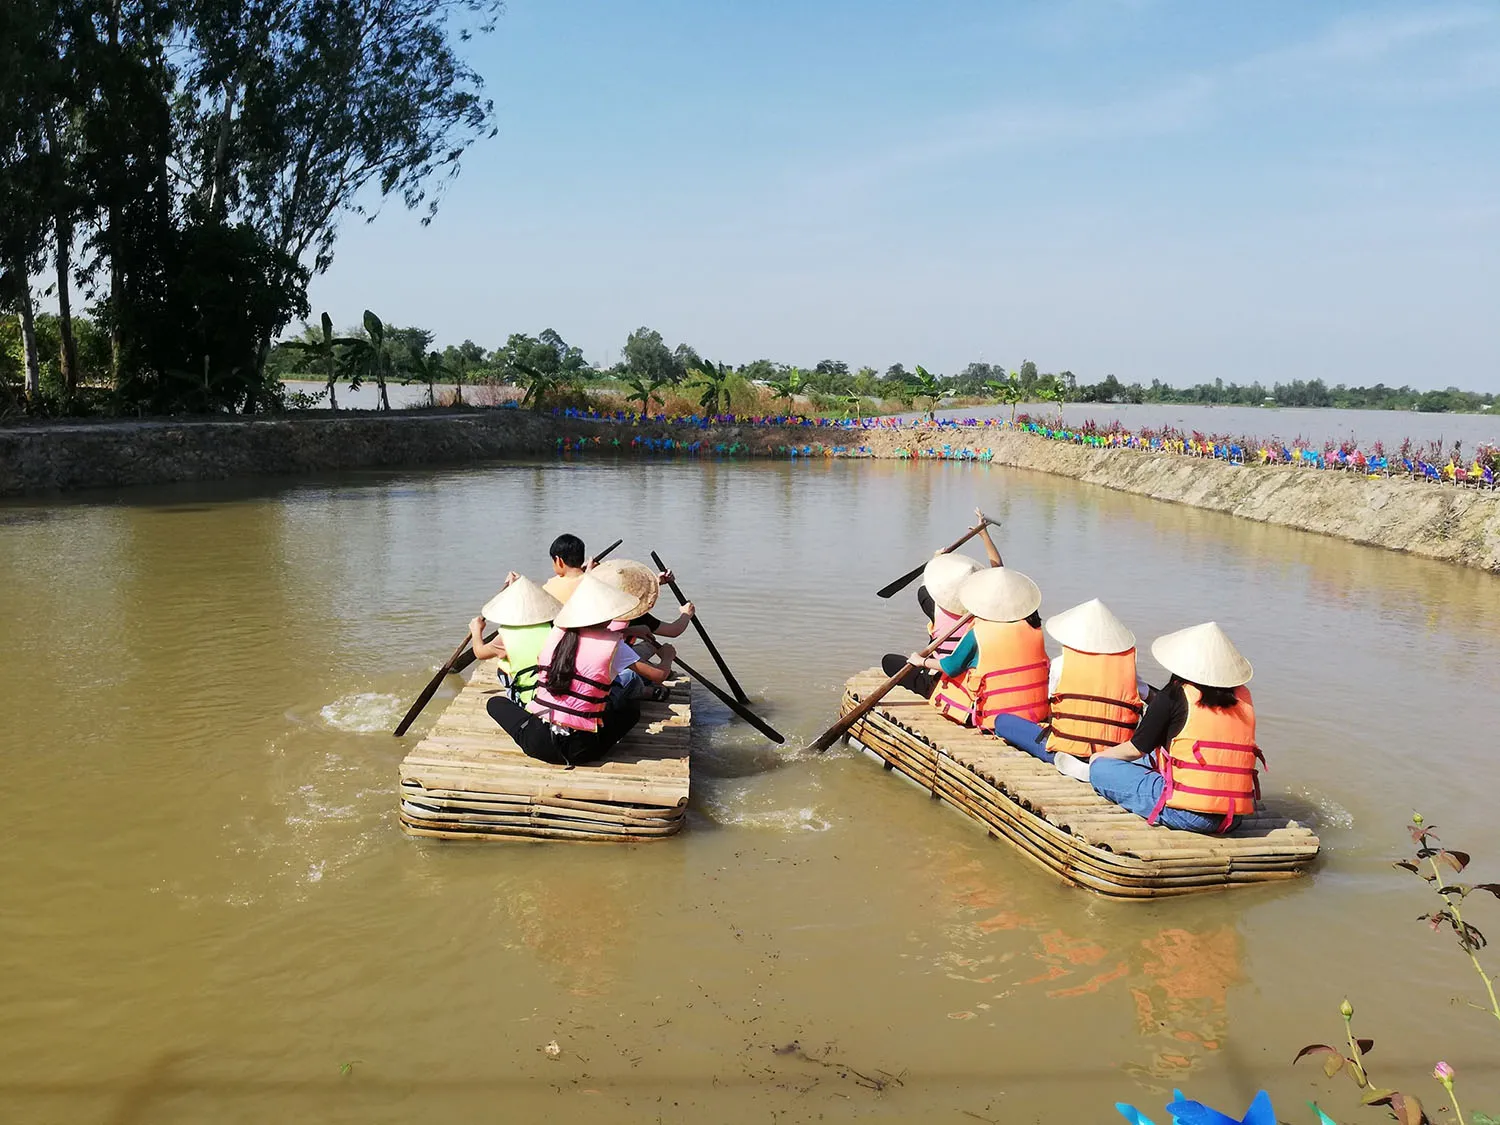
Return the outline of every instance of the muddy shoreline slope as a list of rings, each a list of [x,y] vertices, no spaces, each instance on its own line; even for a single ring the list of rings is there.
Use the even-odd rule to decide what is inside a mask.
[[[1283,467],[1236,466],[1205,459],[1076,446],[995,428],[871,431],[733,426],[707,431],[687,427],[615,425],[519,412],[485,410],[190,421],[71,423],[0,428],[0,496],[32,495],[66,490],[364,468],[435,465],[554,453],[559,437],[601,439],[586,456],[608,456],[616,449],[629,456],[632,436],[672,437],[684,442],[739,443],[749,456],[772,456],[789,444],[848,447],[848,455],[889,458],[921,456],[923,449],[962,448],[991,455],[993,464],[1060,475],[1105,487],[1500,573],[1500,492],[1443,487],[1404,479],[1369,479],[1350,473]]]

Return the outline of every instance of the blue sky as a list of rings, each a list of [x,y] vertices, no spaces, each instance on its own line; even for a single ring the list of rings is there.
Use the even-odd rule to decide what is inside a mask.
[[[1302,379],[1500,389],[1500,5],[1110,0],[1035,2],[782,2],[512,0],[494,35],[474,45],[470,56],[495,102],[499,136],[472,149],[431,227],[391,205],[372,226],[346,222],[331,271],[312,285],[313,308],[353,324],[363,308],[436,330],[441,345],[468,337],[492,348],[512,332],[555,328],[596,362],[614,361],[628,331],[644,324],[730,364],[764,357],[808,366],[825,357],[883,369],[895,361],[951,373],[973,359],[1143,381]]]

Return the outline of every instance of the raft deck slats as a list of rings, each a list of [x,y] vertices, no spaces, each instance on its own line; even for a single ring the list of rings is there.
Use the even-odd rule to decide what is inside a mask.
[[[666,702],[642,701],[640,721],[603,761],[568,769],[527,757],[486,712],[487,699],[503,694],[496,680],[494,660],[477,663],[472,677],[400,766],[399,815],[404,829],[413,836],[458,840],[548,839],[623,842],[655,839],[674,834],[681,829],[689,794],[690,686],[687,680],[670,681],[671,695]]]
[[[921,697],[898,686],[850,730],[851,737],[919,785],[1019,848],[1031,860],[1069,882],[1115,898],[1150,898],[1294,878],[1306,871],[1319,852],[1319,840],[1312,831],[1274,810],[1274,801],[1264,803],[1229,836],[1212,836],[1157,827],[1097,795],[1086,783],[1062,776],[1054,768],[996,738],[946,720]],[[848,680],[842,708],[846,713],[887,677],[877,668]]]

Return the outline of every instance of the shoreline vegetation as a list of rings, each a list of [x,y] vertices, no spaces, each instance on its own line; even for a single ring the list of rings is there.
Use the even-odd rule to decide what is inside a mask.
[[[659,332],[643,326],[628,335],[616,364],[595,366],[555,331],[511,334],[504,345],[490,350],[470,340],[437,351],[434,332],[417,326],[399,327],[366,310],[359,325],[339,330],[325,311],[317,324],[305,323],[300,336],[269,344],[254,393],[208,395],[211,380],[181,375],[182,393],[141,397],[130,380],[120,381],[109,334],[101,317],[34,314],[27,329],[20,314],[0,312],[0,417],[125,417],[185,410],[248,414],[338,407],[339,390],[375,386],[381,409],[389,409],[390,385],[426,385],[428,405],[496,405],[512,396],[528,407],[585,406],[609,399],[647,414],[729,413],[771,415],[805,403],[811,413],[851,416],[998,405],[1016,408],[1020,403],[1209,405],[1351,409],[1484,414],[1496,408],[1496,395],[1459,389],[1329,385],[1320,379],[1240,385],[1222,379],[1179,388],[1159,381],[1123,383],[1113,374],[1089,384],[1070,371],[1043,372],[1029,359],[1013,370],[978,360],[949,375],[894,363],[882,371],[827,358],[806,369],[765,359],[733,366],[706,360],[688,343],[669,346]],[[287,382],[312,383],[318,390],[290,389]]]
[[[1354,462],[1258,459],[1233,460],[1227,448],[1188,437],[1058,430],[1029,418],[978,423],[698,415],[676,419],[611,416],[566,407],[544,412],[511,408],[302,413],[271,417],[40,424],[0,427],[0,495],[261,476],[295,476],[344,470],[471,464],[475,461],[547,457],[871,459],[968,462],[1039,471],[1144,496],[1500,573],[1500,488],[1439,470],[1436,478],[1389,461],[1384,472],[1361,471]]]

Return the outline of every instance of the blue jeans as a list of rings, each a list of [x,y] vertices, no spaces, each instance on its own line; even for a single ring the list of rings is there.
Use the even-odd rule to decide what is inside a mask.
[[[639,700],[644,696],[646,687],[643,678],[632,668],[627,668],[612,682],[608,697],[608,706],[617,708],[632,700]]]
[[[1089,780],[1096,792],[1130,812],[1149,819],[1165,788],[1165,777],[1145,759],[1131,761],[1095,756],[1090,761]],[[1209,834],[1218,833],[1223,822],[1222,816],[1167,807],[1163,807],[1157,822],[1169,828]]]
[[[1054,754],[1046,749],[1046,738],[1040,725],[1013,714],[1002,714],[997,716],[994,722],[994,733],[1008,743],[1045,762],[1050,763],[1054,762]]]

